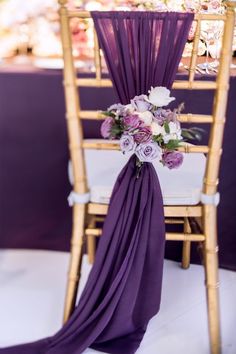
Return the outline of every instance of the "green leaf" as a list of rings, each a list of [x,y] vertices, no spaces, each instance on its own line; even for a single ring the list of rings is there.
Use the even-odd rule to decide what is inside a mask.
[[[166,122],[164,122],[164,128],[166,133],[169,134],[170,132],[169,124]]]
[[[105,116],[115,118],[116,116],[113,112],[109,111],[102,111],[101,114]]]
[[[165,148],[169,150],[174,150],[178,148],[180,143],[180,141],[178,140],[169,140],[169,142],[163,146],[165,147]]]
[[[194,138],[190,131],[183,129],[182,130],[181,134],[183,138],[191,140],[194,140]]]
[[[160,145],[163,141],[163,138],[161,134],[157,134],[159,135],[153,135],[152,139],[154,140],[152,141],[159,143]]]
[[[187,128],[182,129],[181,135],[186,139],[189,140],[194,140],[201,141],[203,133],[205,133],[205,130],[201,128],[195,127],[191,127],[193,128],[185,129]]]
[[[115,119],[113,125],[112,123],[111,131],[111,135],[116,138],[120,138],[122,134],[123,133],[125,128],[123,122],[119,119]]]

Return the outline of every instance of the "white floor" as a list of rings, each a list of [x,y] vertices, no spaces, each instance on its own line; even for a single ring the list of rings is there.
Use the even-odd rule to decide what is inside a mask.
[[[68,262],[68,254],[59,252],[6,250],[0,252],[0,347],[31,341],[54,334],[59,328],[61,324],[66,277]],[[146,334],[137,354],[209,354],[208,339],[203,270],[201,266],[191,265],[190,269],[186,271],[182,270],[177,263],[170,261],[165,261],[163,290],[161,310],[157,316],[151,320]],[[221,286],[220,290],[221,300],[222,328],[223,354],[236,354],[236,272],[220,270],[220,276]],[[90,269],[85,258],[83,268],[83,285]],[[97,353],[89,348],[84,354]]]

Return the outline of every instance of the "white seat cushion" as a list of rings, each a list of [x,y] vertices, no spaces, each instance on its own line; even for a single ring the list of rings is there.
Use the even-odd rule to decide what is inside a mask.
[[[164,201],[164,205],[197,205],[200,201],[200,196],[202,188],[203,177],[205,169],[206,157],[202,154],[195,154],[184,154],[184,161],[182,165],[179,169],[170,170],[162,165],[160,162],[156,161],[154,163],[160,183]],[[122,168],[128,160],[131,155],[123,155],[120,151],[102,150],[86,150],[85,155],[88,179],[88,184],[90,188],[90,202],[108,204],[114,184],[118,175]],[[70,172],[70,180],[71,178],[71,170]]]

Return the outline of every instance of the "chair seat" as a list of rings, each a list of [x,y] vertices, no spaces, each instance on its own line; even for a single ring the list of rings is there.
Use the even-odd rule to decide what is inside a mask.
[[[181,167],[177,169],[170,170],[162,165],[159,161],[155,161],[154,163],[160,183],[163,195],[164,205],[196,205],[200,202],[200,198],[202,187],[203,177],[205,169],[206,157],[202,154],[192,154],[184,154],[184,161]],[[94,203],[108,204],[109,202],[113,187],[117,177],[122,168],[131,156],[129,155],[123,155],[120,151],[102,150],[85,150],[85,157],[87,169],[88,183],[90,190],[90,201]],[[70,180],[72,174],[70,170]]]

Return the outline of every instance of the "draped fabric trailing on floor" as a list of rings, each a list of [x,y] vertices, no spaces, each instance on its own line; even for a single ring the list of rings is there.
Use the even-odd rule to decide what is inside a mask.
[[[164,245],[164,231],[162,198],[160,188],[154,167],[150,164],[146,163],[143,167],[139,178],[136,178],[136,160],[133,155],[120,174],[114,188],[108,213],[97,252],[96,260],[78,305],[69,321],[53,338],[29,345],[25,345],[0,351],[2,353],[22,354],[33,353],[63,354],[82,353],[88,346],[110,353],[134,353],[143,337],[148,321],[158,311],[160,302]]]
[[[153,165],[145,162],[137,179],[136,157],[132,156],[117,178],[96,256],[95,262],[78,304],[71,318],[55,336],[36,342],[4,349],[0,349],[0,354],[79,354],[89,347],[108,353],[119,354],[133,354],[139,346],[150,318],[158,312],[160,304],[165,235],[163,204],[159,182]],[[104,51],[108,67],[119,97],[122,103],[126,103],[137,94],[146,93],[151,85],[171,86],[174,78],[192,20],[193,14],[141,12],[105,12],[107,13],[96,12],[92,13],[101,47]]]

